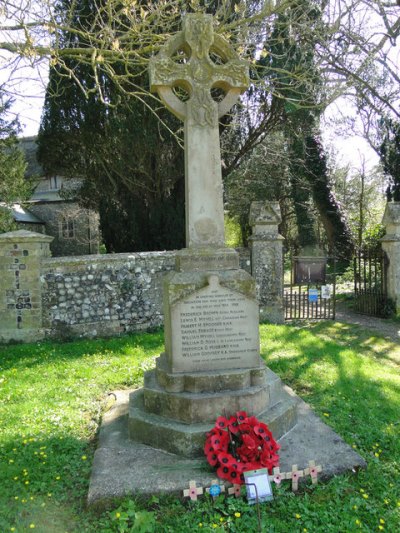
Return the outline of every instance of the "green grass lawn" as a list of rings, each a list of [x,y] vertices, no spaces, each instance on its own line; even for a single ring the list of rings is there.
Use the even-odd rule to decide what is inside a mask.
[[[204,496],[198,503],[182,502],[170,496],[154,497],[148,501],[126,499],[99,515],[85,509],[85,503],[99,420],[107,401],[107,393],[114,389],[140,387],[144,370],[153,366],[155,357],[163,350],[163,333],[130,335],[117,339],[72,342],[61,344],[47,342],[0,347],[0,532],[69,532],[154,531],[159,532],[220,531],[257,532],[257,511],[243,500],[222,497],[214,503]],[[309,483],[295,496],[286,483],[276,491],[274,501],[261,506],[262,530],[275,532],[352,531],[398,531],[400,522],[400,346],[354,326],[331,322],[300,326],[261,325],[261,352],[270,367],[315,409],[317,413],[367,460],[367,471],[349,473],[313,487]]]

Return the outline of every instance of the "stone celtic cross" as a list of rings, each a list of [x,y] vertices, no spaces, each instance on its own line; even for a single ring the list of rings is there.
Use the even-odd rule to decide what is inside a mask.
[[[190,14],[185,17],[182,31],[170,38],[157,55],[151,59],[149,64],[151,90],[158,93],[161,99],[168,109],[180,119],[184,121],[185,139],[186,241],[187,247],[211,246],[215,247],[224,246],[224,220],[221,164],[218,119],[229,111],[241,93],[249,86],[248,65],[243,62],[225,39],[213,32],[212,15],[198,14]],[[179,99],[174,92],[174,88],[185,89],[190,98],[185,102]],[[225,96],[219,103],[212,98],[211,92],[213,88],[221,89]],[[187,58],[186,63],[179,58],[179,52],[184,52]],[[215,63],[212,58],[219,58]]]

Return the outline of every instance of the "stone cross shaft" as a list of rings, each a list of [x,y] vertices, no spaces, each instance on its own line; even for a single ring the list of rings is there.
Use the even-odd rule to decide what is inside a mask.
[[[224,219],[222,178],[218,119],[229,111],[239,96],[249,86],[248,67],[238,56],[225,39],[213,32],[212,16],[203,14],[188,14],[184,20],[182,31],[170,38],[157,55],[151,59],[149,64],[151,90],[158,93],[161,99],[168,109],[180,119],[184,121],[185,145],[186,246],[190,248],[195,247],[224,246]],[[225,95],[220,102],[215,101],[210,93],[213,88],[221,89]],[[186,102],[179,99],[173,91],[177,88],[183,89],[190,97]]]

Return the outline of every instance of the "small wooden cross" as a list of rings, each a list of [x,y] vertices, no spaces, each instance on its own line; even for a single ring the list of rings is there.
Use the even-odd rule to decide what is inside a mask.
[[[189,483],[189,487],[188,489],[184,489],[183,493],[184,497],[188,497],[193,501],[197,501],[197,496],[203,494],[203,488],[201,487],[196,487],[196,481],[192,480]]]
[[[206,488],[206,492],[208,493],[214,498],[219,497],[220,493],[225,492],[225,488],[224,484],[220,484],[218,480],[212,480],[209,488]]]
[[[241,496],[241,485],[239,484],[235,484],[227,490],[229,495],[233,495],[237,498]]]
[[[311,460],[309,462],[309,467],[304,470],[304,474],[306,475],[310,475],[312,480],[312,484],[317,484],[318,480],[318,475],[322,470],[322,466],[320,465],[315,466],[315,461]]]
[[[304,471],[302,470],[298,470],[298,469],[297,465],[293,465],[291,473],[289,474],[292,480],[292,491],[295,492],[298,490],[298,482],[299,478],[304,476]]]
[[[281,481],[286,479],[290,479],[291,475],[291,473],[281,473],[279,467],[275,467],[274,469],[273,467],[273,474],[269,475],[269,480],[275,482],[275,484],[280,485]]]

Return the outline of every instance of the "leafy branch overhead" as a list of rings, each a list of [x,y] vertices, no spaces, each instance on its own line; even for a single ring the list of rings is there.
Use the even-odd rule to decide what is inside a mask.
[[[147,91],[142,79],[150,57],[157,52],[168,37],[179,29],[182,13],[194,11],[206,11],[214,14],[218,31],[236,44],[239,53],[253,62],[253,85],[273,92],[279,98],[286,98],[285,89],[290,86],[293,106],[305,104],[296,100],[294,88],[304,86],[312,77],[307,59],[298,61],[296,71],[283,61],[279,51],[280,36],[273,32],[276,19],[283,16],[290,31],[291,39],[302,42],[316,49],[315,64],[324,79],[324,89],[320,106],[355,87],[366,95],[376,98],[394,114],[400,113],[393,104],[399,80],[396,64],[388,55],[389,47],[394,46],[400,31],[399,7],[397,1],[377,2],[370,0],[330,0],[307,2],[307,10],[300,0],[229,0],[218,2],[203,0],[124,0],[88,0],[84,2],[40,0],[22,0],[16,4],[10,0],[5,0],[0,11],[0,49],[3,68],[9,68],[11,73],[7,87],[11,91],[19,69],[29,65],[36,68],[45,59],[63,75],[75,81],[86,96],[95,91],[104,103],[109,103],[103,89],[103,75],[111,79],[121,92],[142,100]],[[372,63],[385,71],[386,83],[384,89],[369,75]],[[76,72],[75,65],[85,65],[91,70],[91,79],[83,84]],[[280,78],[280,85],[269,83],[274,76]],[[317,22],[309,26],[311,18]],[[267,40],[268,47],[262,47]]]

